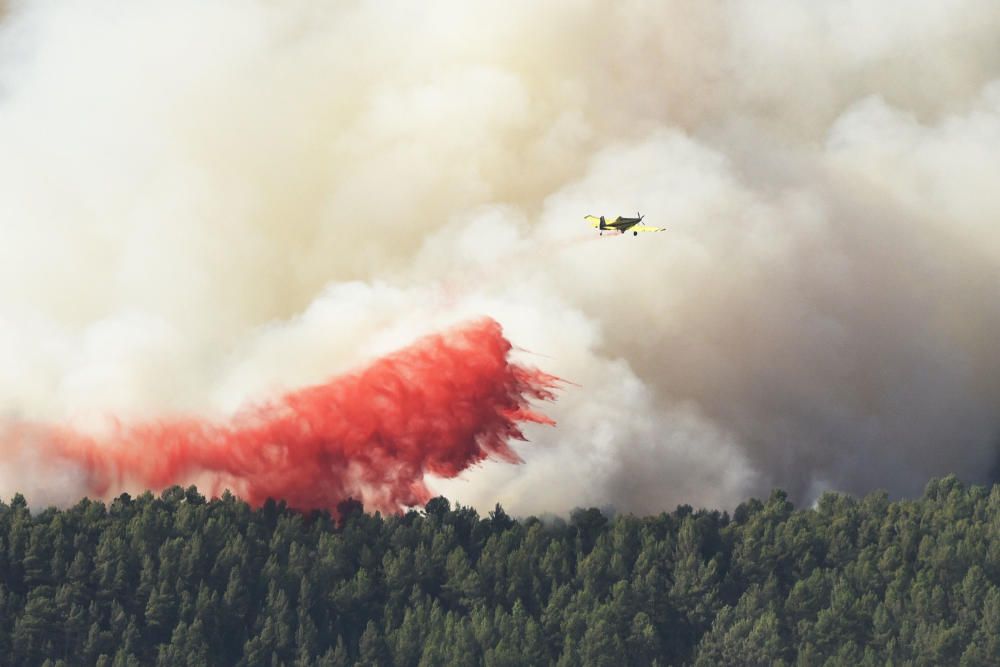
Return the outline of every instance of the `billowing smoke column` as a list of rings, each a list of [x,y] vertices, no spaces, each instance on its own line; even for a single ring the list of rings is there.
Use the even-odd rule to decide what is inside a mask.
[[[489,461],[453,479],[429,474],[428,488],[485,512],[499,502],[512,513],[566,512],[581,504],[655,513],[682,503],[726,508],[778,485],[805,504],[827,489],[917,495],[931,476],[953,472],[970,481],[990,482],[1000,460],[1000,187],[1000,4],[994,0],[903,0],[836,2],[753,0],[647,2],[486,0],[344,2],[248,0],[145,2],[12,2],[0,22],[0,424],[68,424],[87,434],[109,414],[134,425],[168,414],[197,415],[214,424],[282,389],[314,385],[437,330],[483,315],[496,319],[511,340],[545,357],[545,370],[575,383],[547,411],[559,428],[526,424],[522,466]],[[21,490],[32,504],[71,503],[94,487],[74,464],[0,438],[0,498]],[[668,233],[584,240],[586,214],[636,214]],[[108,466],[95,480],[114,488],[123,443],[96,439],[90,455]],[[219,430],[251,434],[252,417]],[[166,462],[179,444],[143,453]],[[146,468],[137,460],[132,482],[139,488]]]
[[[392,511],[426,502],[431,495],[424,483],[425,474],[451,478],[491,455],[511,463],[521,461],[507,441],[523,438],[519,422],[554,423],[528,406],[529,399],[552,399],[557,378],[507,361],[511,345],[503,336],[498,322],[486,319],[423,339],[402,350],[378,359],[363,370],[339,376],[325,383],[288,393],[279,399],[241,412],[227,424],[217,425],[196,419],[153,422],[132,426],[117,426],[104,437],[92,437],[64,429],[35,429],[34,439],[52,448],[53,454],[83,466],[90,493],[108,495],[131,483],[154,489],[210,476],[257,505],[271,496],[299,509],[332,508],[350,496],[362,500],[369,508]]]

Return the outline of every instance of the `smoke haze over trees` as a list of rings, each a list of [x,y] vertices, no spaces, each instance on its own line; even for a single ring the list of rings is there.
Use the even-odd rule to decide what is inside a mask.
[[[0,32],[0,433],[28,420],[99,433],[115,420],[139,424],[182,415],[224,424],[241,408],[362,366],[426,334],[478,316],[493,317],[532,365],[576,383],[548,412],[559,428],[528,428],[522,467],[493,461],[455,480],[429,480],[434,490],[486,512],[498,500],[516,513],[566,512],[579,503],[653,513],[680,503],[726,508],[778,485],[804,504],[828,489],[917,495],[928,477],[952,472],[982,482],[995,466],[1000,428],[1000,225],[1000,5],[993,0],[804,3],[793,0],[637,2],[350,2],[40,2],[8,2]],[[0,440],[0,494],[22,491],[33,502],[71,504],[87,490],[86,470],[42,456],[37,444]],[[632,214],[670,231],[640,239],[595,237],[582,219],[585,214]]]

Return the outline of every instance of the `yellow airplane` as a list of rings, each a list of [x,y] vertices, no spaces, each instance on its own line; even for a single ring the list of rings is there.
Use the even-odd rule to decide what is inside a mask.
[[[633,218],[629,218],[618,216],[610,220],[606,220],[604,216],[598,216],[588,215],[584,218],[590,222],[592,226],[599,229],[602,236],[605,230],[613,230],[618,231],[623,234],[631,230],[636,237],[639,232],[654,232],[665,231],[665,228],[660,228],[641,224],[643,217],[641,213],[637,213],[637,217]]]

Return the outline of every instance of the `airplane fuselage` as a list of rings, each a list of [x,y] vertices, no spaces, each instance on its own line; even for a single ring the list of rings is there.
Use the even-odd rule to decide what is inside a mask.
[[[617,231],[623,234],[632,229],[634,235],[638,235],[638,232],[664,231],[660,228],[640,224],[644,216],[632,217],[615,216],[614,218],[607,218],[604,216],[597,216],[589,215],[584,218],[592,223],[590,224],[599,230],[602,235],[604,231]]]
[[[618,216],[610,223],[606,223],[607,226],[621,231],[625,231],[641,222],[641,218],[629,218]]]

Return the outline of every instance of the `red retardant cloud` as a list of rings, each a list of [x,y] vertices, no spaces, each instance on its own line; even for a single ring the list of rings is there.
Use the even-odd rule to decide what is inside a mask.
[[[558,378],[508,361],[511,346],[495,320],[485,319],[456,329],[424,338],[406,348],[379,359],[362,370],[334,378],[323,384],[304,388],[239,413],[228,424],[214,424],[192,418],[115,427],[110,435],[98,438],[63,429],[50,429],[45,438],[60,456],[83,467],[92,494],[104,495],[135,484],[154,489],[210,478],[218,490],[227,486],[255,505],[271,496],[299,509],[332,508],[349,497],[361,499],[367,508],[391,511],[424,503],[431,497],[423,478],[428,473],[451,478],[491,455],[510,462],[521,461],[507,442],[523,438],[520,422],[555,423],[529,407],[529,399],[553,400]]]

